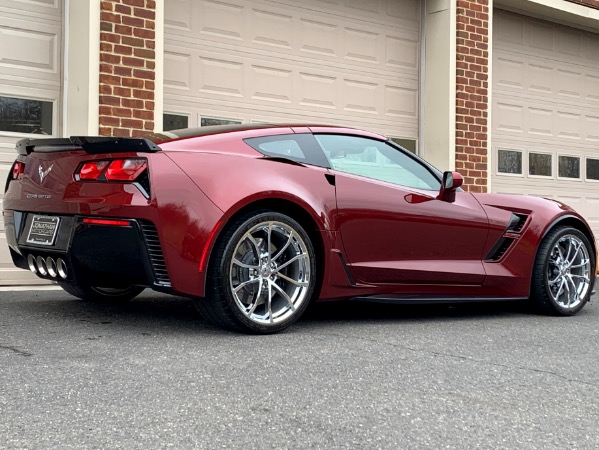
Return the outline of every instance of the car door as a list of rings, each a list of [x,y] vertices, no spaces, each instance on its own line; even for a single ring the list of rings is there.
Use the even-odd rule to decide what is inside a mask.
[[[437,200],[440,184],[440,174],[413,155],[387,142],[365,137],[333,134],[314,134],[330,162],[331,171],[335,176],[335,182],[338,212],[336,225],[340,232],[347,259],[358,279],[368,283],[385,283],[481,285],[485,277],[482,259],[488,231],[488,219],[483,209],[473,196],[465,192],[457,192],[455,203]]]

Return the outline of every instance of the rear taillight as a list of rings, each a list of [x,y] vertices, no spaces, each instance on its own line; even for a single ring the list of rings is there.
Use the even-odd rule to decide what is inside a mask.
[[[147,168],[148,164],[146,159],[140,158],[128,158],[122,159],[95,161],[89,161],[81,164],[74,174],[77,181],[104,181],[127,182],[134,182]]]
[[[147,167],[147,161],[144,159],[119,159],[111,162],[106,171],[105,175],[107,180],[114,181],[134,181]]]
[[[22,179],[24,173],[25,167],[25,163],[18,160],[14,162],[12,167],[7,177],[4,190],[5,194],[8,191],[9,185],[11,181],[16,180]]]
[[[81,166],[76,174],[80,180],[98,180],[102,174],[107,165],[108,165],[109,161],[95,161],[85,163]]]
[[[12,168],[12,180],[22,179],[25,169],[25,165],[23,162],[19,161],[15,161]]]

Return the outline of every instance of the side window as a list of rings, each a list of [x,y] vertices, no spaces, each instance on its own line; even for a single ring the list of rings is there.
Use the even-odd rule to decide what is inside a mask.
[[[244,139],[244,142],[257,151],[266,156],[275,157],[281,157],[302,163],[323,167],[329,167],[327,159],[312,134],[306,133],[297,133]]]
[[[301,149],[299,145],[295,140],[289,139],[282,139],[271,142],[265,142],[258,145],[261,150],[270,155],[289,156],[296,158],[305,160],[305,156]]]
[[[362,137],[327,134],[315,135],[329,161],[331,168],[338,171],[404,186],[427,190],[439,190],[440,182],[437,176],[425,165],[415,158],[384,142]]]

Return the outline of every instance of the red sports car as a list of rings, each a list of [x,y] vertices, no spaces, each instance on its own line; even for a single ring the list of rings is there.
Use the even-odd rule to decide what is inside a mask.
[[[366,299],[389,302],[452,302],[529,299],[547,314],[572,315],[581,310],[591,295],[596,275],[597,243],[586,221],[569,207],[556,201],[532,197],[466,193],[460,189],[462,179],[458,172],[442,172],[380,135],[348,128],[306,125],[216,126],[174,131],[142,138],[74,137],[67,139],[21,140],[17,145],[18,156],[6,181],[3,218],[14,265],[56,282],[69,293],[90,301],[125,301],[147,288],[190,297],[207,320],[231,329],[256,333],[270,333],[285,329],[300,317],[312,300]]]

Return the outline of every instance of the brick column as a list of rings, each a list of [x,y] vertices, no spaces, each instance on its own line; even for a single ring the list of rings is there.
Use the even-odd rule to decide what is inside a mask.
[[[100,135],[110,135],[126,137],[134,136],[145,130],[152,131],[154,127],[156,60],[155,50],[156,0],[101,0],[100,33],[100,67],[99,128]]]
[[[489,174],[488,161],[488,146],[489,74],[489,0],[458,0],[457,4],[456,93],[456,168],[464,177],[464,188],[472,192],[486,192]]]

